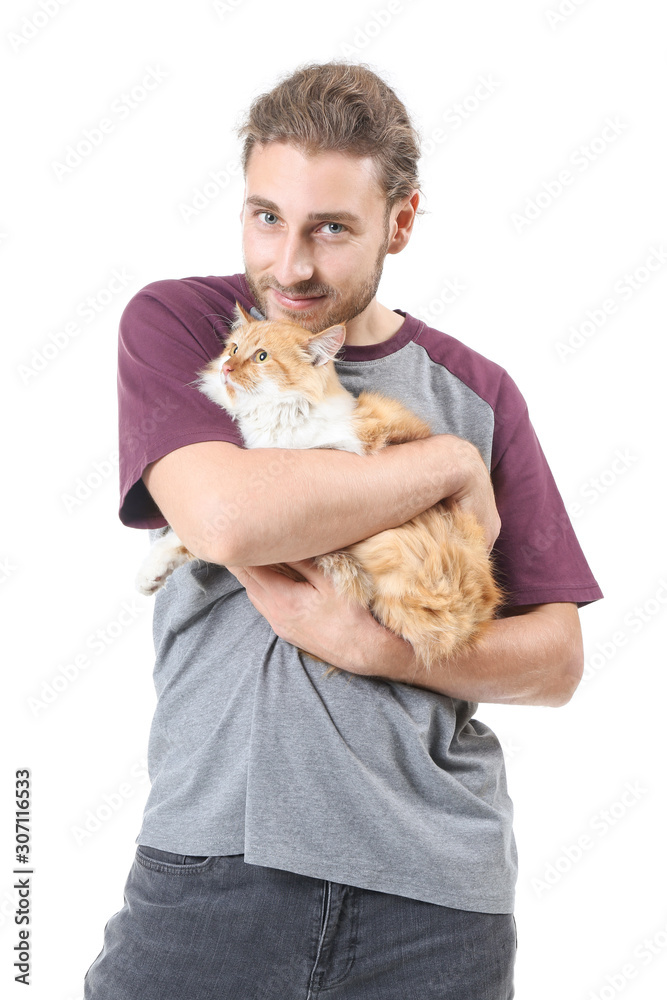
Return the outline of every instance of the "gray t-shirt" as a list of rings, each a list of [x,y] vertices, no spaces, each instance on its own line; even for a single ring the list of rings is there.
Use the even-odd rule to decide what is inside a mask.
[[[150,793],[137,843],[189,855],[244,854],[247,862],[455,907],[486,912],[512,912],[516,877],[516,852],[502,750],[494,733],[474,716],[478,706],[409,685],[342,673],[325,677],[326,667],[277,637],[226,568],[193,562],[176,571],[157,597],[154,616],[156,709],[149,740]],[[396,397],[429,422],[434,433],[451,432],[475,442],[492,472],[503,529],[495,549],[495,566],[512,605],[568,601],[584,604],[601,596],[577,542],[516,386],[501,368],[447,336],[406,314],[398,334],[382,344],[347,348],[336,368],[344,385],[356,395],[364,387]],[[142,469],[168,451],[202,439],[242,443],[233,420],[190,385],[204,363],[218,354],[236,298],[248,309],[255,305],[242,275],[154,282],[129,303],[121,322],[119,377],[122,518],[125,523],[158,530],[165,523],[141,482]]]

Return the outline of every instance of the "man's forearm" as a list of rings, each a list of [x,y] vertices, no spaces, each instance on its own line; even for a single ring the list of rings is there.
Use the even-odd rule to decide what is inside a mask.
[[[375,660],[373,669],[362,669],[354,672],[370,673],[422,687],[456,698],[473,702],[534,705],[558,707],[567,703],[578,686],[583,671],[583,650],[577,607],[572,604],[546,604],[527,609],[525,613],[492,622],[478,642],[463,653],[438,663],[428,671],[418,668],[410,645],[386,629],[376,630],[370,625],[374,648],[366,653]]]
[[[220,462],[220,442],[206,442],[170,454],[150,468],[144,479],[166,517],[191,551],[202,559],[227,565],[262,565],[296,560],[332,551],[408,520],[446,496],[453,496],[477,514],[494,538],[490,504],[497,519],[488,476],[479,455],[471,444],[449,434],[389,447],[371,457],[330,450],[238,449],[228,444]],[[194,482],[190,495],[173,487],[180,481]]]
[[[551,706],[565,705],[577,688],[583,669],[583,646],[577,606],[570,603],[552,603],[517,609],[512,616],[492,622],[471,649],[433,665],[428,671],[418,666],[411,644],[380,624],[366,608],[340,595],[323,572],[305,560],[296,565],[307,581],[299,584],[266,567],[232,567],[254,605],[269,622],[277,636],[347,672],[418,686],[464,701]]]

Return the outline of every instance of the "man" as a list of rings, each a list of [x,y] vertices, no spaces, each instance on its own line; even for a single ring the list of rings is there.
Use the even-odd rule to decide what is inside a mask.
[[[243,234],[245,275],[154,282],[135,296],[122,317],[119,370],[122,518],[126,524],[157,529],[168,522],[200,561],[180,568],[157,597],[154,622],[158,703],[149,742],[150,792],[124,906],[107,926],[103,951],[88,972],[85,995],[89,1000],[328,997],[505,1000],[513,995],[515,850],[502,753],[495,735],[473,716],[479,701],[558,706],[567,702],[579,683],[583,659],[577,607],[601,596],[573,533],[517,389],[503,370],[444,334],[376,301],[384,256],[406,248],[418,209],[417,140],[404,107],[385,83],[364,67],[329,64],[301,69],[254,103],[245,124]],[[219,351],[237,301],[268,319],[290,317],[314,332],[346,322],[344,356],[335,365],[347,389],[375,389],[400,399],[430,422],[434,437],[388,448],[372,458],[333,451],[244,450],[235,424],[192,386],[198,372]],[[473,648],[425,672],[418,669],[409,645],[339,597],[308,560],[410,519],[445,496],[475,512],[485,528],[508,606]],[[306,582],[292,582],[269,568],[275,561],[296,564]],[[300,649],[342,669],[336,676]]]

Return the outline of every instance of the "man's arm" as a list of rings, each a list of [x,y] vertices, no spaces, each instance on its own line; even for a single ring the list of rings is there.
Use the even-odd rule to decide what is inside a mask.
[[[299,584],[266,567],[232,567],[256,608],[263,614],[279,637],[346,671],[409,684],[467,701],[559,707],[570,701],[583,673],[583,646],[576,604],[556,603],[516,608],[510,617],[492,622],[477,643],[466,651],[436,664],[428,671],[418,667],[410,644],[378,623],[368,611],[339,596],[329,580],[306,559],[295,566],[307,581]]]
[[[583,645],[577,605],[569,603],[553,603],[515,609],[515,614],[510,617],[493,621],[479,640],[463,653],[437,664],[429,673],[417,668],[411,648],[401,638],[395,643],[393,634],[383,637],[391,679],[399,680],[468,701],[479,702],[557,707],[567,704],[576,690],[583,673]]]
[[[223,565],[261,565],[293,561],[332,551],[404,522],[448,495],[475,514],[486,530],[489,549],[501,528],[489,475],[476,447],[453,435],[438,435],[424,440],[393,445],[370,457],[335,450],[241,449],[230,443],[216,441],[196,443],[177,449],[148,466],[142,478],[160,510],[186,547],[197,557]]]

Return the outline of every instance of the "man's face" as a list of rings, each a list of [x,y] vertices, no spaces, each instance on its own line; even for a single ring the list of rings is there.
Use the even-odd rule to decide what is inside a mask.
[[[247,282],[262,312],[269,319],[290,319],[314,333],[351,320],[362,312],[375,297],[389,241],[389,221],[386,198],[378,183],[374,160],[336,152],[323,152],[308,157],[289,144],[275,142],[253,148],[247,167],[243,223],[243,248]]]

